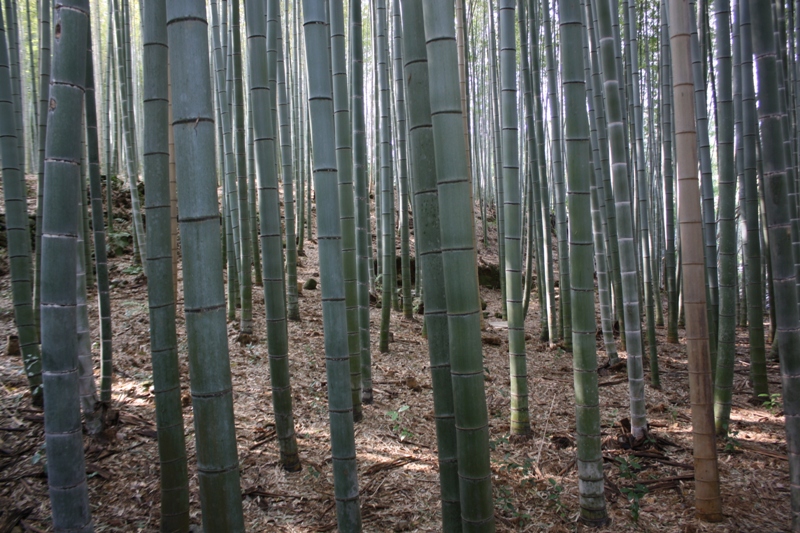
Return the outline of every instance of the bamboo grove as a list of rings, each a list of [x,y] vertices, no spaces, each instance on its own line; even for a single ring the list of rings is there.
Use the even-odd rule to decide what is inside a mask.
[[[263,291],[272,406],[282,469],[295,473],[303,468],[296,430],[289,351],[304,340],[290,337],[288,321],[301,321],[297,265],[310,241],[318,246],[324,344],[327,391],[335,514],[340,532],[362,531],[356,427],[373,401],[372,362],[390,351],[392,321],[412,319],[416,307],[423,306],[436,432],[442,531],[495,531],[492,485],[477,252],[496,246],[508,341],[509,431],[523,447],[532,433],[528,362],[533,356],[524,329],[531,321],[541,340],[572,353],[581,522],[594,526],[609,524],[604,485],[598,364],[626,369],[631,443],[649,439],[647,393],[662,386],[656,328],[666,328],[665,343],[676,344],[684,327],[689,370],[696,516],[713,523],[724,519],[716,449],[730,430],[737,327],[747,328],[751,397],[770,398],[767,361],[779,360],[791,490],[792,530],[800,531],[800,10],[800,3],[762,0],[215,0],[3,0],[0,15],[0,157],[14,316],[32,404],[43,407],[53,530],[93,531],[83,441],[103,431],[113,404],[114,360],[107,251],[126,238],[147,286],[161,490],[161,531],[190,531],[190,476],[197,473],[204,531],[245,531],[227,324],[236,324],[239,343],[254,339],[254,291]],[[133,218],[129,233],[115,220],[110,190],[125,179]],[[187,457],[180,389],[189,380],[196,455]],[[190,375],[180,373],[176,320],[182,301]],[[98,294],[100,336],[93,354],[87,296]],[[380,306],[378,355],[370,337],[370,306]],[[35,225],[28,224],[27,205],[35,206]]]

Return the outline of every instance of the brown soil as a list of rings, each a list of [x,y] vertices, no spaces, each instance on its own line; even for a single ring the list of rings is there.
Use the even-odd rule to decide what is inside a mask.
[[[601,370],[600,389],[608,510],[613,523],[600,531],[776,531],[790,528],[789,479],[782,411],[749,402],[747,331],[739,330],[732,421],[733,439],[718,444],[725,521],[720,524],[705,524],[694,519],[690,415],[685,344],[666,345],[663,327],[658,330],[662,390],[646,389],[652,442],[633,450],[622,446],[628,403],[624,370]],[[311,532],[335,530],[320,290],[303,291],[300,301],[302,321],[289,323],[295,418],[303,470],[293,474],[280,470],[272,416],[262,290],[253,290],[257,343],[243,346],[236,342],[238,324],[228,325],[245,521],[249,531]],[[500,308],[499,290],[481,289],[489,314],[486,338],[499,338],[499,343],[485,343],[486,393],[490,416],[494,497],[498,531],[576,531],[586,529],[577,522],[578,505],[571,356],[560,347],[550,348],[539,340],[539,311],[534,300],[526,323],[532,435],[527,441],[509,438],[509,387],[506,331],[493,316]],[[380,310],[371,308],[375,403],[364,407],[364,420],[355,426],[364,531],[440,531],[437,455],[427,348],[419,315],[410,321],[393,311],[391,354],[380,354],[377,345]],[[147,288],[143,277],[132,272],[130,254],[111,260],[115,374],[113,408],[120,410],[119,423],[108,432],[110,439],[84,439],[90,496],[96,531],[159,531],[159,475],[148,329]],[[0,531],[52,531],[43,456],[43,413],[31,407],[19,356],[0,358]],[[187,400],[184,413],[191,479],[191,515],[194,525],[201,521],[195,464],[192,407]],[[0,276],[0,331],[3,339],[14,331],[9,275]],[[316,246],[309,242],[297,275],[302,282],[318,273]],[[184,394],[188,398],[188,369],[180,293],[178,327]],[[635,522],[624,490],[638,485],[650,488],[640,499],[639,520]],[[490,222],[489,249],[479,246],[482,262],[496,263],[494,222]],[[769,363],[770,390],[781,392],[778,364]],[[98,339],[96,301],[90,296],[93,339]],[[598,360],[606,361],[598,334]],[[392,421],[389,412],[399,413],[399,421]]]

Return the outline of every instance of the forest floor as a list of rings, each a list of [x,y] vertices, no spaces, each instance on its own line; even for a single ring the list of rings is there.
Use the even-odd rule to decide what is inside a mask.
[[[662,389],[646,388],[651,440],[631,450],[623,428],[629,412],[625,369],[600,369],[600,396],[607,499],[611,525],[598,531],[715,532],[788,530],[791,522],[788,465],[781,401],[752,401],[746,329],[738,329],[731,438],[718,442],[724,521],[716,525],[695,520],[691,430],[687,362],[682,329],[680,344],[666,344],[664,327],[657,330]],[[304,290],[299,300],[302,321],[288,323],[295,423],[303,470],[289,474],[279,467],[272,408],[266,345],[263,290],[253,290],[256,341],[245,346],[237,343],[238,321],[228,323],[243,504],[248,532],[312,532],[336,530],[329,437],[320,290]],[[572,358],[563,348],[539,341],[539,310],[534,297],[526,323],[532,437],[524,440],[509,437],[509,385],[506,329],[493,315],[501,310],[499,290],[481,287],[489,315],[483,335],[495,510],[498,531],[580,531],[577,483]],[[364,406],[364,420],[355,426],[364,532],[439,531],[441,520],[436,442],[428,355],[419,314],[409,321],[392,311],[390,354],[380,354],[377,342],[380,310],[371,306],[371,322],[374,404]],[[115,377],[112,407],[119,411],[119,422],[98,438],[85,438],[89,492],[96,532],[156,532],[159,527],[159,473],[149,340],[146,280],[128,254],[110,259]],[[46,474],[42,411],[31,407],[20,356],[0,356],[0,532],[52,531]],[[178,292],[178,327],[187,451],[189,455],[192,524],[201,524],[182,295]],[[15,334],[6,249],[0,247],[0,335]],[[300,280],[319,277],[316,243],[308,242],[297,272]],[[479,262],[497,264],[495,222],[489,221],[489,248],[479,245]],[[778,363],[768,363],[770,392],[781,394]],[[89,297],[93,341],[99,338],[95,292]],[[598,332],[598,361],[606,362],[601,336]]]

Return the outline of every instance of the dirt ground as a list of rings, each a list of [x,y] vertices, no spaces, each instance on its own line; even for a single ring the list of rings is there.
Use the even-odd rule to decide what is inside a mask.
[[[658,328],[658,350],[662,390],[647,386],[647,406],[652,438],[643,448],[624,449],[622,420],[629,416],[625,370],[601,369],[600,389],[607,499],[611,525],[599,531],[697,532],[780,531],[790,528],[790,497],[783,414],[779,402],[751,401],[747,331],[739,329],[731,429],[733,438],[718,443],[725,521],[716,525],[695,520],[688,380],[685,344],[665,344],[665,328]],[[303,469],[298,473],[285,473],[278,465],[266,350],[263,290],[253,290],[256,343],[242,346],[236,342],[238,323],[228,323],[244,513],[248,531],[303,532],[336,530],[329,438],[320,290],[305,290],[299,300],[302,321],[289,323],[294,414]],[[539,341],[539,311],[534,300],[526,322],[532,437],[526,440],[509,439],[509,387],[506,331],[493,315],[500,310],[500,291],[481,288],[489,316],[483,342],[497,531],[584,531],[579,522],[571,355],[559,347],[551,348]],[[371,307],[371,329],[375,403],[364,407],[364,420],[355,426],[364,532],[440,531],[440,519],[436,443],[427,349],[420,315],[409,321],[393,311],[391,352],[380,354],[377,341],[380,310]],[[110,259],[115,367],[113,408],[120,410],[119,422],[104,439],[85,438],[88,483],[95,528],[99,532],[156,532],[159,525],[159,474],[149,341],[146,280],[132,268],[130,254]],[[42,411],[32,408],[19,356],[0,356],[0,532],[52,531],[44,461]],[[3,338],[15,332],[6,251],[0,248],[0,330]],[[194,429],[190,401],[184,407],[185,434],[189,457],[192,524],[201,524],[194,450]],[[181,293],[178,302],[178,330],[184,397],[189,398],[188,370]],[[297,273],[300,280],[318,276],[316,245],[309,241]],[[489,247],[479,246],[481,262],[497,264],[495,223],[490,220]],[[770,392],[781,393],[778,363],[768,363]],[[96,297],[94,292],[90,297],[93,341],[99,340]],[[598,333],[598,360],[605,363],[602,338]]]

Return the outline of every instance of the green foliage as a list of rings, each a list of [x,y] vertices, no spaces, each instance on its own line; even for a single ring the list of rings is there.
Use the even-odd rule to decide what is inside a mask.
[[[774,415],[781,409],[782,403],[781,396],[779,393],[775,393],[769,394],[763,393],[757,396],[765,401],[761,404]]]
[[[620,472],[620,477],[627,479],[635,479],[638,473],[642,470],[643,466],[637,457],[631,457],[629,458],[622,458],[618,459],[618,464]]]
[[[561,495],[565,488],[553,478],[548,478],[549,485],[546,498],[550,506],[554,507],[557,513],[565,520],[569,511],[561,499]]]
[[[640,501],[643,496],[649,492],[648,488],[645,485],[637,484],[633,487],[622,487],[621,491],[628,499],[630,503],[628,508],[631,512],[631,516],[634,522],[638,522],[640,514]]]
[[[403,405],[396,410],[392,410],[386,411],[385,415],[392,423],[392,431],[396,433],[400,436],[400,440],[403,441],[407,438],[411,438],[415,435],[403,425],[403,413],[409,410],[409,405]]]
[[[490,439],[489,444],[490,450],[495,451],[499,445],[506,444],[510,441],[509,440],[507,435],[502,435],[495,438]]]
[[[106,246],[108,257],[116,257],[124,254],[128,248],[132,245],[132,236],[128,231],[121,230],[121,231],[108,232]]]
[[[525,526],[531,519],[531,515],[520,511],[517,507],[514,500],[514,495],[511,489],[506,485],[501,485],[496,488],[496,494],[494,499],[495,503],[495,508],[502,513],[509,515],[515,519],[519,526]]]
[[[129,275],[137,276],[143,272],[142,265],[138,264],[131,264],[123,269],[122,272]]]
[[[724,443],[723,452],[728,454],[732,454],[738,452],[741,447],[741,443],[737,438],[739,432],[738,430],[734,430],[730,432],[725,432],[728,434],[724,439]]]

